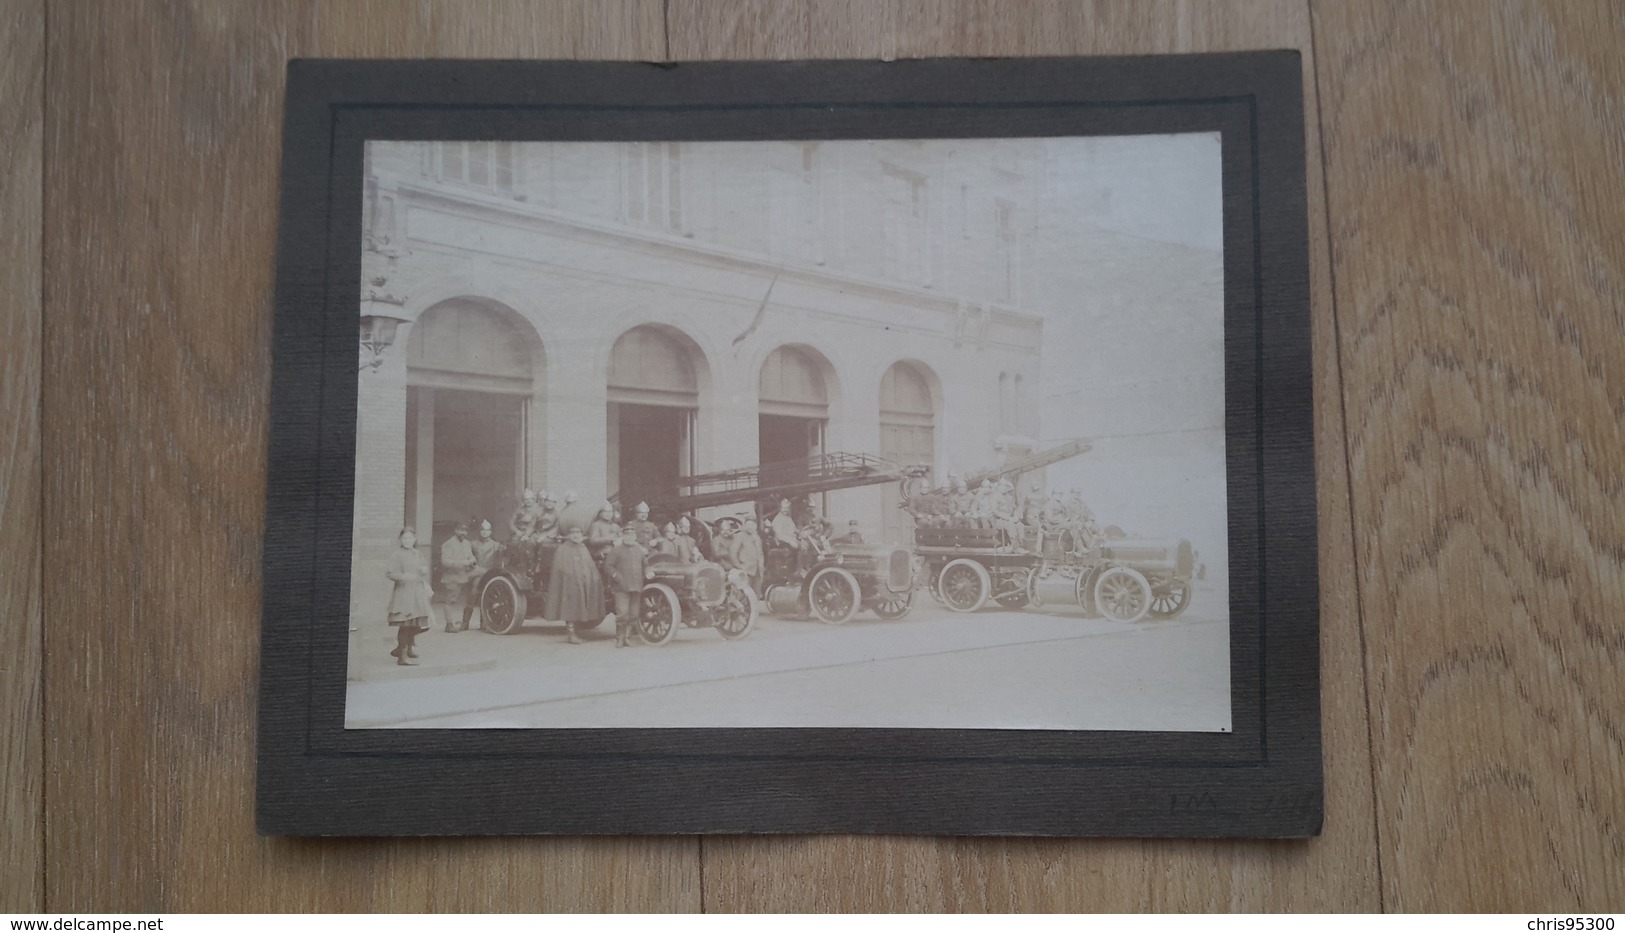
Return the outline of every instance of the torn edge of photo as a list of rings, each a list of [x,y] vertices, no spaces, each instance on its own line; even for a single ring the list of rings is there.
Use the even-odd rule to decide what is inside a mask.
[[[1037,835],[1310,837],[1321,827],[1318,601],[1302,71],[1296,51],[1150,57],[745,63],[294,61],[288,66],[264,568],[257,826],[273,835],[826,832]],[[391,787],[415,787],[412,806],[398,806]]]

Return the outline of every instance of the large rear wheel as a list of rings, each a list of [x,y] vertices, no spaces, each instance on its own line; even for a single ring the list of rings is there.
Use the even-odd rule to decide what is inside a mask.
[[[522,626],[527,610],[527,599],[510,578],[503,576],[496,576],[486,582],[481,591],[479,603],[482,631],[498,635],[512,634]]]
[[[959,558],[945,565],[939,575],[937,589],[942,601],[950,610],[963,613],[973,612],[981,608],[987,600],[991,589],[990,577],[986,568],[979,562],[966,558]]]

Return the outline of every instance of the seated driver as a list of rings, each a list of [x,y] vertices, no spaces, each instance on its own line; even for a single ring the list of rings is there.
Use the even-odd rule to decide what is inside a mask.
[[[770,519],[767,524],[767,529],[775,540],[778,546],[794,548],[799,547],[799,530],[791,514],[791,504],[788,498],[780,499],[778,510]]]
[[[809,519],[799,531],[798,537],[803,569],[806,569],[819,559],[833,554],[834,550],[829,540],[827,526],[817,514],[816,509],[812,509]]]

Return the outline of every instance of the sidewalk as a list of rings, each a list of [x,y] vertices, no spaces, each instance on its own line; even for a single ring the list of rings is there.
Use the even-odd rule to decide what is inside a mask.
[[[614,650],[612,631],[588,632],[583,646],[564,645],[562,627],[535,625],[511,636],[429,633],[420,637],[420,654],[446,674],[429,685],[395,675],[412,669],[387,667],[375,678],[349,685],[346,721],[351,728],[400,726],[413,721],[485,711],[500,719],[500,711],[530,704],[788,671],[817,669],[886,659],[915,658],[1005,645],[1059,641],[1102,635],[1137,637],[1149,627],[1118,624],[1102,619],[996,612],[965,616],[935,608],[900,621],[860,620],[838,627],[764,616],[747,639],[727,643],[712,630],[684,629],[666,646]],[[480,671],[458,672],[452,666],[472,663],[485,658],[490,666]],[[1161,627],[1182,628],[1198,619],[1157,624]],[[389,645],[380,643],[380,654],[386,658]]]
[[[480,645],[497,639],[478,629],[478,612],[466,632],[445,633],[443,622],[437,620],[428,631],[418,635],[416,646],[418,657],[412,665],[402,667],[390,653],[396,646],[396,629],[383,624],[362,625],[350,634],[351,661],[348,667],[348,681],[352,683],[390,681],[494,670],[502,659],[490,644]]]

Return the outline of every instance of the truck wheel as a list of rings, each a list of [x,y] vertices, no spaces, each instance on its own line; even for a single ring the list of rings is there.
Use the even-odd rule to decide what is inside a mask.
[[[681,624],[682,612],[678,597],[669,586],[659,583],[649,583],[643,589],[640,596],[637,628],[642,640],[651,645],[664,645],[670,641]]]
[[[815,617],[826,624],[839,625],[849,621],[858,611],[861,601],[861,593],[858,582],[850,572],[838,567],[827,567],[815,574],[808,586],[808,601]]]
[[[1137,622],[1145,616],[1150,609],[1151,599],[1150,587],[1144,576],[1131,568],[1118,566],[1107,568],[1097,576],[1094,586],[1094,602],[1099,612],[1113,621],[1123,623]]]
[[[759,615],[758,601],[753,591],[747,586],[730,586],[717,618],[716,629],[727,640],[742,638],[751,631]]]
[[[1191,588],[1188,581],[1175,579],[1169,582],[1163,592],[1158,593],[1154,592],[1151,601],[1149,615],[1160,620],[1172,619],[1180,615],[1189,606],[1191,595]]]
[[[905,617],[911,610],[915,593],[913,589],[901,594],[889,594],[884,598],[874,604],[873,610],[878,617],[887,620],[896,620]]]
[[[510,578],[498,575],[489,580],[481,590],[479,604],[482,630],[490,634],[509,635],[520,628],[526,616],[527,599]]]
[[[992,588],[988,572],[982,564],[967,558],[959,558],[945,565],[938,577],[937,589],[945,606],[953,611],[964,613],[974,612],[984,605]]]

